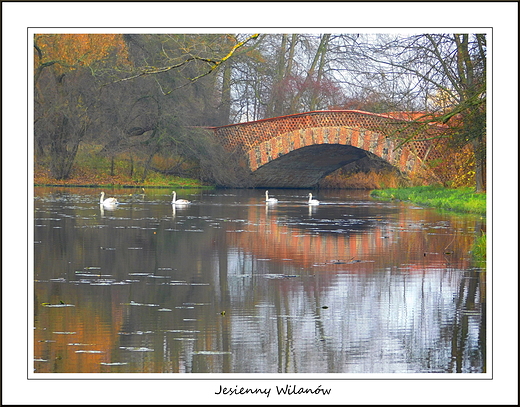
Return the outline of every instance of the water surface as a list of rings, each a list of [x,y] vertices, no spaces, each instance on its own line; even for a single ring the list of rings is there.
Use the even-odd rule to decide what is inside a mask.
[[[171,191],[163,189],[134,190],[130,189],[106,190],[108,196],[115,196],[122,203],[115,208],[99,206],[99,189],[81,188],[35,188],[34,217],[34,372],[39,373],[435,373],[482,373],[486,371],[486,272],[472,264],[471,247],[480,230],[485,230],[485,221],[478,216],[455,214],[398,202],[384,202],[371,199],[366,192],[340,191],[313,191],[319,206],[307,206],[308,190],[270,190],[270,196],[279,198],[276,205],[265,205],[265,190],[177,190],[177,197],[192,200],[190,206],[171,206]]]

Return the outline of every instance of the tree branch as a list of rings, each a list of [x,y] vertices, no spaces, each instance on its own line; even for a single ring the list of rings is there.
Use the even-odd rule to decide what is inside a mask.
[[[196,56],[192,56],[177,64],[158,68],[147,68],[135,75],[117,80],[110,83],[116,83],[135,79],[139,77],[164,73],[181,67],[192,61],[197,60],[205,62],[213,66],[209,70],[193,78],[189,78],[189,82],[171,90],[165,93],[161,90],[164,95],[168,95],[175,90],[179,89],[203,77],[208,75],[214,71],[234,54],[236,50],[243,46],[252,39],[256,39],[260,34],[253,34],[244,40],[238,43],[231,49],[227,55],[222,58],[217,60]]]

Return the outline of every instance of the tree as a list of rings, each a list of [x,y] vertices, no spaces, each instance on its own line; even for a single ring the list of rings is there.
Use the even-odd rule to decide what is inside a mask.
[[[184,146],[187,153],[191,140],[180,127],[187,126],[228,124],[230,108],[230,61],[247,43],[259,35],[161,35],[43,34],[34,36],[35,148],[36,159],[47,162],[55,179],[68,178],[81,142],[89,140],[102,145],[102,153],[112,157],[124,151],[138,151],[147,155],[147,164],[164,145]]]
[[[482,34],[423,34],[410,36],[368,36],[359,41],[356,52],[359,58],[363,60],[365,68],[363,74],[376,86],[384,86],[389,82],[397,84],[392,91],[392,95],[414,101],[415,109],[430,112],[418,120],[426,126],[430,123],[440,123],[449,125],[452,129],[450,143],[459,146],[471,145],[475,159],[475,188],[477,192],[485,191],[486,109],[486,36]],[[439,100],[439,96],[443,100],[442,104],[431,104],[432,100]]]
[[[95,75],[113,64],[126,64],[126,49],[121,35],[63,34],[43,34],[34,36],[34,125],[36,153],[39,158],[48,160],[52,176],[57,179],[64,179],[69,177],[80,144],[88,135],[89,131],[95,122],[95,112],[98,106],[99,96],[96,91]]]

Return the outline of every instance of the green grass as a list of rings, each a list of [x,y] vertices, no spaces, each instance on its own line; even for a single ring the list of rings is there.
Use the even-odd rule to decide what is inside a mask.
[[[408,201],[412,203],[460,212],[474,213],[484,215],[486,214],[486,193],[475,193],[469,188],[452,189],[435,186],[421,186],[417,187],[377,190],[371,191],[370,195],[375,198],[393,200]]]
[[[486,234],[483,234],[483,235],[477,238],[474,243],[472,248],[472,252],[473,258],[479,267],[484,267],[485,269],[486,261]]]
[[[72,171],[68,179],[58,180],[51,177],[48,168],[48,163],[44,162],[35,165],[34,186],[62,185],[73,186],[138,187],[207,188],[213,187],[197,179],[159,173],[152,170],[148,171],[144,178],[144,166],[145,158],[134,156],[132,161],[127,156],[123,155],[114,159],[113,168],[111,159],[98,153],[100,146],[87,146],[82,147],[76,158]]]

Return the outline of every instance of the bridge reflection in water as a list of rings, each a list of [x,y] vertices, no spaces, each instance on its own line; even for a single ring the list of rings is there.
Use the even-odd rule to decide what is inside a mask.
[[[447,229],[446,225],[439,225],[435,220],[431,225],[431,230],[419,236],[413,232],[414,228],[428,228],[428,221],[421,217],[414,219],[409,218],[414,212],[399,213],[399,218],[391,221],[378,217],[365,216],[356,218],[355,213],[364,212],[361,207],[353,205],[343,205],[339,208],[326,205],[306,208],[302,206],[294,218],[286,214],[278,215],[278,209],[267,206],[250,206],[248,223],[241,230],[233,230],[228,237],[229,244],[249,251],[256,257],[285,262],[290,261],[293,266],[311,267],[323,264],[334,265],[365,263],[364,268],[377,268],[390,265],[394,259],[394,265],[402,264],[404,254],[412,269],[444,268],[449,264],[453,265],[453,259],[446,255],[454,250],[468,252],[473,238],[469,236],[459,236],[453,239],[452,245],[446,250],[446,234],[439,233],[439,229]],[[457,258],[457,267],[466,268],[469,264],[469,257]],[[326,213],[324,218],[316,216],[319,212]],[[338,215],[334,218],[328,217],[334,212]]]
[[[485,372],[485,273],[471,270],[470,250],[473,238],[464,219],[443,220],[431,213],[409,209],[397,211],[393,217],[359,217],[351,214],[364,211],[357,205],[347,205],[333,208],[324,206],[312,209],[300,208],[299,214],[290,215],[278,208],[255,206],[248,207],[248,222],[242,228],[227,231],[227,244],[230,248],[225,265],[220,261],[220,283],[225,285],[236,312],[227,321],[232,348],[240,354],[232,358],[237,364],[230,370],[245,372],[320,372],[377,373],[407,372],[418,373]],[[336,219],[320,218],[319,211],[336,214]],[[478,350],[480,357],[468,358],[467,349]]]

